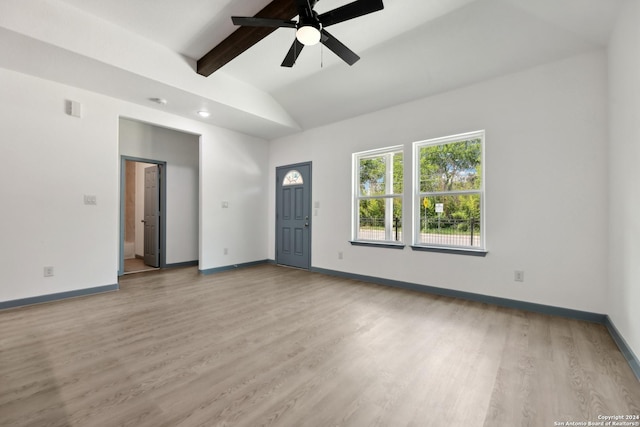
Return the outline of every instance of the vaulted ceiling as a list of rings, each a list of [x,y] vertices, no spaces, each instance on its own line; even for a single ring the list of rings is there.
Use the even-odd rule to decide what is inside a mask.
[[[196,61],[235,31],[230,16],[252,16],[269,4],[269,0],[7,0],[1,0],[0,5],[0,66],[75,86],[268,139],[327,124],[606,46],[608,37],[623,0],[386,0],[384,10],[332,26],[330,32],[363,58],[350,67],[321,45],[305,48],[292,69],[279,66],[294,38],[294,29],[280,28],[206,78],[196,73]],[[319,0],[315,9],[320,13],[345,5],[349,0]],[[210,118],[197,117],[196,110],[210,110]],[[154,104],[150,98],[167,98],[167,105]]]

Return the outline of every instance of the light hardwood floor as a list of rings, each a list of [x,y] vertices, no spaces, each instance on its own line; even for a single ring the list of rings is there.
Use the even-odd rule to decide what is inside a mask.
[[[598,421],[598,415],[640,414],[640,384],[603,326],[595,324],[391,288],[270,265],[265,265],[207,276],[199,275],[195,267],[121,277],[121,291],[0,312],[0,425],[5,426],[387,426],[553,426],[566,421]]]
[[[143,259],[137,258],[133,258],[129,259],[124,259],[124,274],[130,274],[149,271],[158,270],[158,268],[152,267],[145,264]]]

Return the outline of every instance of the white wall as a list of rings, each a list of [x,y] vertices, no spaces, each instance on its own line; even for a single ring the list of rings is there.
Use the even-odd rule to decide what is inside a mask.
[[[166,240],[167,246],[166,263],[171,264],[198,260],[198,250],[199,168],[199,136],[121,118],[119,126],[119,146],[121,155],[167,162],[165,176],[167,185],[166,228]],[[136,176],[142,183],[142,191],[137,187],[136,198],[143,206],[144,182],[144,168],[137,168]],[[142,255],[143,239],[139,236],[143,234],[138,217],[136,223],[136,254]],[[143,216],[143,210],[136,204],[136,217]]]
[[[609,306],[607,312],[636,355],[640,355],[640,190],[638,174],[640,159],[640,4],[636,1],[629,1],[624,8],[617,23],[609,44],[610,133],[609,177],[610,235],[609,272]]]
[[[605,52],[594,52],[334,124],[272,141],[270,152],[269,224],[274,224],[274,174],[277,166],[304,161],[313,161],[313,200],[320,203],[317,216],[313,216],[312,241],[312,266],[341,271],[601,313],[605,313],[607,204],[606,190],[607,88]],[[405,145],[406,168],[410,167],[412,141],[486,129],[486,229],[489,254],[484,258],[447,254],[354,246],[350,246],[351,190],[351,153],[398,144]],[[269,257],[275,258],[274,230],[269,227]],[[513,274],[516,269],[525,271],[525,283],[514,283]],[[411,194],[406,194],[405,221],[409,218]],[[405,188],[410,188],[411,170],[407,169]],[[411,235],[411,225],[405,222],[406,234]],[[338,260],[337,251],[344,251],[344,260]]]
[[[118,236],[118,209],[113,209],[119,202],[118,189],[117,120],[112,101],[103,102],[103,97],[0,69],[0,160],[0,192],[2,203],[0,211],[0,250],[2,266],[0,301],[112,284],[116,283]],[[82,119],[65,115],[65,98],[80,101],[85,109]],[[83,204],[83,195],[95,195],[97,204],[93,206]],[[43,266],[54,266],[54,277],[43,278]]]
[[[265,141],[218,128],[215,144],[201,144],[201,198],[202,202],[201,217],[201,242],[200,265],[201,270],[267,259],[267,236],[266,231],[268,218],[265,212],[268,201],[265,180],[268,174],[268,145]],[[229,208],[222,208],[222,202],[227,202]],[[228,254],[224,255],[224,248],[228,248]]]
[[[112,284],[117,283],[119,240],[120,182],[118,140],[119,116],[125,117],[201,136],[200,143],[199,227],[200,231],[199,266],[203,269],[267,259],[264,206],[268,205],[265,190],[268,147],[266,141],[152,109],[0,68],[0,197],[2,201],[0,212],[0,247],[2,274],[0,280],[0,302]],[[65,115],[65,99],[77,100],[83,104],[84,116],[80,119]],[[97,196],[97,206],[83,205],[84,194]],[[55,277],[43,278],[43,266],[55,266]],[[222,211],[219,201],[227,199],[231,208]],[[229,247],[229,255],[223,256],[223,246]]]

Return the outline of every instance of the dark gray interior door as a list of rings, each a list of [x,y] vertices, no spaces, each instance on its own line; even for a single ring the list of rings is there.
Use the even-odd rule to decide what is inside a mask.
[[[144,264],[154,267],[159,267],[160,240],[159,235],[159,213],[160,209],[159,172],[159,165],[149,167],[145,168],[144,212]]]
[[[310,269],[311,249],[311,230],[312,226],[311,217],[311,163],[305,163],[287,166],[277,167],[276,172],[276,263],[284,265],[306,269]]]

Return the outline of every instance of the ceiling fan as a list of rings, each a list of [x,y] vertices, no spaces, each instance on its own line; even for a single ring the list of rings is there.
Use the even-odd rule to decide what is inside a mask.
[[[384,6],[382,0],[358,0],[319,15],[313,9],[318,0],[294,0],[298,10],[299,21],[277,19],[257,17],[241,17],[233,16],[232,20],[235,25],[244,26],[277,28],[283,27],[296,29],[296,37],[284,60],[281,65],[285,67],[292,67],[304,46],[314,45],[320,42],[351,66],[361,58],[324,29],[326,27],[377,11],[382,10]]]

